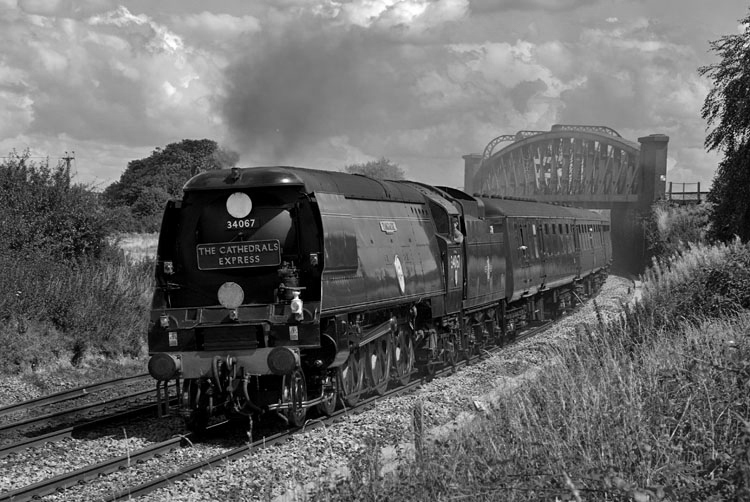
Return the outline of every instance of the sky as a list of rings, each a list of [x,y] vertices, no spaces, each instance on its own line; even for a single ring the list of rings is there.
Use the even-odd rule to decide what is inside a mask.
[[[480,153],[494,137],[523,130],[549,130],[554,123],[610,126],[630,141],[649,134],[669,135],[667,182],[710,184],[721,158],[718,152],[706,152],[703,145],[708,126],[699,113],[711,84],[697,69],[719,61],[708,42],[743,30],[738,21],[749,13],[750,0],[216,0],[0,0],[0,156],[28,150],[32,156],[49,157],[51,163],[70,155],[76,181],[100,189],[119,179],[130,160],[147,157],[156,149],[184,139],[209,139],[240,154],[239,166],[290,165],[331,170],[384,157],[399,165],[411,180],[462,187],[465,154]]]

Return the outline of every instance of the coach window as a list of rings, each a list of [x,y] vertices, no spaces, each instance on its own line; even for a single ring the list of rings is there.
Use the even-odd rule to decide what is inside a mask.
[[[571,224],[570,227],[570,249],[571,253],[574,253],[576,248],[575,241],[575,226]]]
[[[588,250],[592,249],[591,248],[590,229],[590,225],[584,225],[584,232],[586,248]]]
[[[556,227],[556,223],[551,223],[551,227],[552,237],[550,238],[551,248],[551,255],[555,255],[559,254],[559,246]]]

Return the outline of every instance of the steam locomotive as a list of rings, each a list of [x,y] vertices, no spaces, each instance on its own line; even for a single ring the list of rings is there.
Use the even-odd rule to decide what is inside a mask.
[[[367,393],[384,393],[391,382],[406,383],[420,373],[427,374],[477,352],[484,344],[502,344],[528,323],[559,315],[603,282],[611,257],[609,215],[578,209],[525,201],[473,196],[456,189],[406,181],[384,181],[346,173],[277,166],[208,171],[187,181],[182,200],[170,201],[165,209],[157,251],[156,280],[148,332],[149,372],[166,391],[170,382],[176,382],[180,408],[192,429],[201,430],[213,415],[256,417],[273,412],[295,427],[303,424],[311,407],[330,415],[338,405],[354,406]]]

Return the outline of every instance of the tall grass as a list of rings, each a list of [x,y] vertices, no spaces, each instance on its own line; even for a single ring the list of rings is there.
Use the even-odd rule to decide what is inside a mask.
[[[665,324],[671,324],[681,319],[689,320],[700,314],[711,316],[722,315],[730,315],[750,308],[750,248],[738,240],[729,243],[709,244],[691,244],[682,247],[673,255],[666,259],[656,259],[644,275],[643,294],[646,305],[662,317]]]
[[[364,488],[355,479],[330,499],[401,500],[746,500],[750,495],[750,438],[747,389],[750,377],[746,369],[750,346],[745,339],[750,323],[747,317],[730,321],[707,322],[687,329],[678,336],[659,336],[648,345],[624,343],[628,332],[612,328],[603,334],[585,330],[576,346],[549,355],[557,361],[543,372],[535,384],[523,386],[498,403],[487,418],[475,421],[450,440],[427,449],[420,461],[405,465],[396,477],[379,478],[373,468]]]
[[[37,256],[23,257],[10,253],[0,253],[0,266],[6,272],[0,276],[0,342],[5,350],[0,362],[0,370],[11,372],[47,365],[61,358],[77,366],[86,356],[102,356],[110,358],[139,356],[144,350],[153,261],[133,263],[125,257],[124,252],[109,247],[98,259],[81,259],[76,262],[58,261]]]
[[[547,363],[537,374],[536,379],[503,394],[489,413],[459,431],[449,440],[427,446],[415,460],[401,465],[397,476],[379,477],[378,458],[362,458],[363,469],[347,483],[324,497],[333,500],[530,500],[685,501],[750,501],[750,315],[744,303],[749,285],[742,279],[750,268],[750,256],[747,247],[737,242],[726,245],[688,247],[671,259],[659,261],[645,277],[643,302],[624,309],[617,320],[592,327],[580,326],[572,343],[548,348]],[[719,288],[717,279],[731,269],[735,283]]]

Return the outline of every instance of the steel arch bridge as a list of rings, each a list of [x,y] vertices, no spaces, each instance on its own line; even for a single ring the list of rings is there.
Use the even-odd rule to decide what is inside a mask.
[[[611,211],[615,267],[628,271],[641,271],[648,257],[646,250],[643,220],[649,216],[652,203],[665,196],[666,182],[666,160],[668,137],[659,133],[639,138],[637,143],[624,138],[612,128],[601,126],[571,125],[555,125],[548,131],[520,131],[512,135],[500,135],[489,142],[481,155],[464,155],[465,165],[464,190],[470,193],[507,198],[519,198],[551,203]],[[501,143],[510,143],[501,149],[494,151]]]

